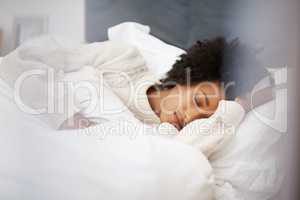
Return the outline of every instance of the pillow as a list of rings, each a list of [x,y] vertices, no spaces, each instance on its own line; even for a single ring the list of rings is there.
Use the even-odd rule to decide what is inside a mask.
[[[146,61],[147,65],[151,71],[155,73],[156,75],[160,76],[167,72],[179,57],[181,54],[185,53],[185,51],[175,46],[170,45],[155,37],[150,34],[150,27],[138,23],[132,22],[126,22],[112,27],[108,29],[108,36],[109,40],[114,41],[120,41],[134,46],[138,48],[141,53]]]
[[[211,163],[215,173],[216,180],[218,183],[217,190],[221,196],[226,195],[234,196],[238,199],[270,199],[277,194],[284,175],[283,165],[284,161],[282,160],[284,151],[284,135],[286,131],[286,118],[287,114],[286,103],[286,89],[282,89],[276,92],[276,99],[257,108],[248,113],[238,129],[235,136],[229,144],[219,152],[211,157]]]

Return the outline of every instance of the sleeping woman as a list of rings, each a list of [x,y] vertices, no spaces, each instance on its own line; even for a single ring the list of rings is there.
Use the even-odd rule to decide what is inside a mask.
[[[219,137],[209,138],[207,144],[205,144],[205,137],[200,137],[199,131],[194,135],[190,135],[192,129],[201,130],[205,129],[204,132],[208,129],[214,133],[222,131],[215,124],[220,124],[227,134],[232,133],[242,120],[245,112],[272,99],[272,92],[270,88],[265,89],[255,93],[251,93],[254,86],[261,80],[269,75],[266,69],[260,65],[255,56],[255,52],[238,42],[239,40],[227,41],[223,38],[214,38],[214,39],[199,41],[186,51],[188,52],[182,55],[162,79],[160,79],[151,73],[147,68],[143,59],[137,50],[130,46],[109,42],[102,46],[102,50],[107,57],[101,64],[97,64],[96,69],[102,72],[103,77],[114,92],[134,114],[136,118],[145,123],[156,124],[167,123],[175,127],[178,131],[179,136],[177,138],[189,144],[197,145],[200,150],[208,155],[212,153],[211,145],[223,144],[226,137],[219,133]],[[76,128],[83,128],[97,124],[95,121],[89,119],[83,114],[79,112],[69,119],[65,121],[61,129]],[[123,73],[125,78],[121,79]],[[67,123],[71,120],[73,123]]]
[[[122,100],[138,119],[146,123],[158,123],[167,122],[173,125],[179,130],[193,120],[210,117],[216,111],[221,100],[226,100],[235,101],[242,105],[248,109],[264,103],[270,100],[272,95],[271,89],[266,89],[258,93],[252,94],[252,104],[251,106],[249,96],[256,83],[269,75],[268,71],[260,65],[255,56],[255,52],[243,45],[239,44],[238,40],[234,40],[229,42],[222,38],[215,38],[210,40],[199,41],[186,51],[188,53],[181,55],[180,59],[173,65],[171,70],[161,80],[149,71],[142,57],[134,47],[112,42],[107,42],[102,44],[101,51],[105,52],[101,59],[101,64],[97,64],[96,69],[102,72],[104,78],[115,94],[119,96]],[[95,123],[86,121],[82,126],[88,126]],[[78,113],[76,115],[77,118],[85,117]],[[73,128],[66,125],[65,123],[64,128]]]
[[[272,99],[272,92],[269,88],[251,95],[251,92],[256,83],[270,74],[256,60],[255,53],[243,45],[239,44],[238,40],[228,41],[221,37],[208,40],[199,41],[190,48],[176,62],[164,77],[156,77],[147,67],[145,61],[137,49],[126,44],[110,41],[98,43],[94,43],[72,48],[66,48],[53,38],[48,38],[29,43],[19,48],[5,58],[0,66],[0,76],[15,88],[17,80],[27,71],[53,68],[55,80],[63,79],[60,72],[69,72],[80,71],[84,67],[91,76],[103,80],[128,108],[138,120],[148,124],[166,124],[172,127],[174,132],[178,133],[178,139],[190,144],[196,145],[201,151],[211,153],[212,146],[222,143],[225,138],[222,134],[213,134],[220,136],[212,138],[205,137],[201,134],[186,133],[195,130],[209,129],[213,133],[221,131],[219,127],[226,129],[225,133],[232,133],[242,120],[245,112]],[[97,120],[90,118],[86,111],[86,107],[92,100],[90,95],[82,95],[79,102],[80,111],[67,116],[63,113],[53,112],[43,116],[52,127],[63,129],[85,128],[97,124]],[[27,81],[27,90],[23,91],[29,102],[40,107],[48,107],[49,94],[44,94],[49,84],[45,78],[41,78],[31,81]],[[88,78],[88,74],[82,75]],[[207,138],[207,143],[203,142]]]

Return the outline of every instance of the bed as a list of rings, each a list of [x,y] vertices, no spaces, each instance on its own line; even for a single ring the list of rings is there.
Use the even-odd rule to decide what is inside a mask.
[[[276,93],[278,100],[272,101],[256,109],[248,114],[230,145],[217,155],[209,162],[204,156],[191,147],[163,137],[151,136],[138,137],[134,139],[126,137],[110,137],[103,139],[97,135],[90,135],[96,127],[87,129],[83,131],[53,131],[36,117],[22,113],[13,102],[13,94],[5,82],[0,81],[0,147],[0,199],[7,199],[141,199],[152,199],[205,200],[215,198],[211,196],[217,191],[218,195],[215,199],[269,199],[275,196],[280,186],[283,176],[282,161],[280,155],[283,151],[283,137],[285,129],[284,119],[280,117],[286,114],[284,97],[287,91],[281,90]],[[123,40],[139,48],[152,71],[159,75],[163,74],[178,57],[184,51],[176,47],[169,45],[150,35],[150,28],[136,23],[124,23],[109,29],[108,36],[110,40]],[[273,118],[269,116],[274,110],[277,117]],[[156,45],[155,52],[151,47]],[[276,82],[285,81],[281,79]]]

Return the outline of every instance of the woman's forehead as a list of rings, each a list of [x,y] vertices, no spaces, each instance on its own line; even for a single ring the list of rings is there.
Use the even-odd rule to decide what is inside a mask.
[[[191,85],[186,85],[184,88],[188,90],[192,90],[194,92],[203,91],[201,90],[213,91],[211,92],[215,91],[219,91],[218,90],[220,86],[215,82],[209,81],[205,81],[207,82],[203,82]]]

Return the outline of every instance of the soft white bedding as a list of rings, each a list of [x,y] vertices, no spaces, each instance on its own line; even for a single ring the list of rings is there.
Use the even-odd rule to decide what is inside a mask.
[[[281,180],[282,171],[280,158],[282,137],[282,133],[260,118],[273,112],[276,101],[266,104],[257,109],[262,115],[258,115],[254,112],[249,113],[238,131],[236,136],[229,146],[213,158],[210,164],[203,155],[191,147],[153,135],[144,135],[134,138],[127,136],[107,136],[104,140],[98,126],[82,131],[51,131],[48,126],[33,116],[27,115],[21,112],[10,99],[11,91],[7,90],[6,84],[0,82],[0,134],[0,157],[5,159],[0,159],[0,199],[114,199],[213,199],[209,196],[215,191],[218,199],[252,199],[259,200],[268,199],[274,195]],[[142,28],[139,33],[135,29],[140,25],[129,23],[110,29],[110,39],[125,39],[128,32],[132,36],[127,38],[127,42],[137,46],[144,54],[150,66],[159,68],[152,68],[157,74],[161,74],[167,70],[177,58],[184,51],[166,44],[150,35],[148,29]],[[285,111],[283,106],[278,106],[275,112],[284,117]],[[148,41],[155,43],[155,51],[149,49],[152,43],[143,44]],[[109,122],[106,127],[113,129],[115,122]],[[118,37],[118,30],[123,33],[122,37]],[[279,91],[278,95],[282,97],[284,91]],[[135,129],[134,133],[139,133],[139,129]],[[164,52],[164,56],[160,56],[160,52]],[[287,102],[279,101],[281,105]],[[135,127],[141,127],[141,123]]]
[[[212,170],[208,161],[201,153],[191,147],[162,137],[156,134],[156,128],[148,127],[136,120],[129,120],[132,116],[124,110],[122,114],[123,120],[116,120],[120,117],[106,116],[102,117],[109,117],[110,122],[105,122],[89,129],[68,131],[52,131],[42,118],[24,113],[20,111],[11,97],[13,91],[5,89],[7,85],[2,81],[0,97],[0,143],[1,149],[0,154],[1,158],[0,163],[0,199],[103,199],[179,199],[212,199],[214,186]],[[114,94],[105,89],[105,96],[106,106],[119,106],[120,102]],[[80,71],[67,74],[63,79],[69,81],[93,77],[86,77],[85,68]],[[9,63],[0,67],[8,67]],[[47,64],[40,60],[43,66]]]
[[[126,22],[112,27],[108,29],[108,36],[109,40],[114,41],[120,41],[135,46],[141,53],[145,59],[148,67],[156,74],[161,77],[175,62],[181,54],[185,53],[185,51],[175,46],[170,45],[155,37],[150,34],[150,27],[138,23],[130,22]]]
[[[52,131],[34,117],[21,113],[10,100],[1,95],[0,100],[0,112],[5,114],[0,115],[1,125],[0,129],[1,135],[0,144],[1,148],[0,158],[0,199],[56,199],[137,199],[163,199],[209,199],[212,191],[212,171],[207,159],[191,147],[156,136],[139,136],[135,138],[117,135],[102,137],[97,126],[84,131]]]
[[[287,109],[287,89],[281,89],[276,91],[276,96],[275,100],[261,106],[248,114],[239,128],[232,142],[222,151],[213,158],[211,163],[216,179],[216,183],[217,199],[224,199],[229,200],[240,199],[255,200],[259,199],[263,200],[272,198],[277,192],[284,174],[282,169],[283,161],[280,159],[285,156],[280,156],[284,151],[283,138],[286,131]],[[172,46],[166,44],[162,41],[150,35],[150,27],[136,23],[128,22],[117,25],[109,29],[108,34],[110,40],[126,42],[137,47],[143,54],[155,73],[160,75],[169,70],[172,65],[178,57],[184,51]],[[286,83],[286,68],[270,69],[277,85]],[[263,81],[256,88],[264,87],[269,82]],[[168,52],[169,56],[160,57]]]

